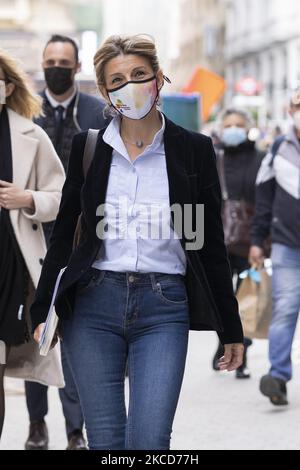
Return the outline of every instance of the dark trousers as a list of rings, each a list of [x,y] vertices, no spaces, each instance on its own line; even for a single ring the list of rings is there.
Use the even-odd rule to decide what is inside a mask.
[[[75,430],[82,430],[84,421],[78,394],[77,390],[66,356],[64,349],[63,342],[61,342],[61,356],[65,382],[66,386],[62,389],[59,389],[59,393],[65,419],[67,436],[69,437]],[[37,421],[42,421],[48,413],[48,387],[34,382],[25,382],[26,399],[30,422]]]

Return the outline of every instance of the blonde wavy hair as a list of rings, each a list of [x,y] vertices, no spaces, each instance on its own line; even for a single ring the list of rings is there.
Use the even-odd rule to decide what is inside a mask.
[[[7,106],[17,113],[26,118],[32,119],[39,116],[42,112],[42,99],[34,93],[29,83],[26,75],[19,66],[16,61],[7,52],[0,48],[0,66],[6,79],[15,85],[15,88],[11,95],[7,98],[6,102]]]

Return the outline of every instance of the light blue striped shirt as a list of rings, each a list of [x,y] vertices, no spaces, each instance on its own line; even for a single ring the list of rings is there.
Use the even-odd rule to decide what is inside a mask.
[[[147,146],[133,163],[130,158],[120,134],[120,117],[115,117],[110,123],[103,136],[103,140],[113,148],[113,152],[105,204],[105,223],[107,231],[97,258],[93,265],[96,269],[126,272],[155,272],[186,275],[186,256],[179,239],[172,229],[172,222],[170,209],[169,188],[164,142],[165,119],[162,113],[162,127],[156,134],[151,145]]]

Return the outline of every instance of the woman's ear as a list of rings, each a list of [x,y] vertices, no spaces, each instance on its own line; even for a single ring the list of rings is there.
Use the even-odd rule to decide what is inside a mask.
[[[159,70],[157,74],[157,81],[158,89],[160,92],[164,84],[164,78],[163,71],[161,70]]]
[[[16,88],[14,83],[10,82],[6,84],[6,96],[7,98],[11,96],[13,93],[15,89]]]

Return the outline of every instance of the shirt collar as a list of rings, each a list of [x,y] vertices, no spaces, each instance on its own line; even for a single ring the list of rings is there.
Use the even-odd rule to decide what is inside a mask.
[[[126,148],[122,139],[120,135],[120,128],[121,116],[115,116],[112,120],[108,126],[103,136],[103,140],[114,149],[122,155],[128,158],[128,154]],[[147,146],[144,150],[141,155],[149,152],[155,150],[162,145],[166,125],[164,116],[161,112],[160,114],[162,121],[162,126],[155,135],[151,144]]]
[[[77,92],[77,90],[75,87],[74,91],[71,96],[64,101],[63,102],[59,102],[53,98],[48,89],[47,87],[45,90],[45,94],[50,104],[53,108],[56,108],[58,106],[62,106],[66,109],[67,109]]]

